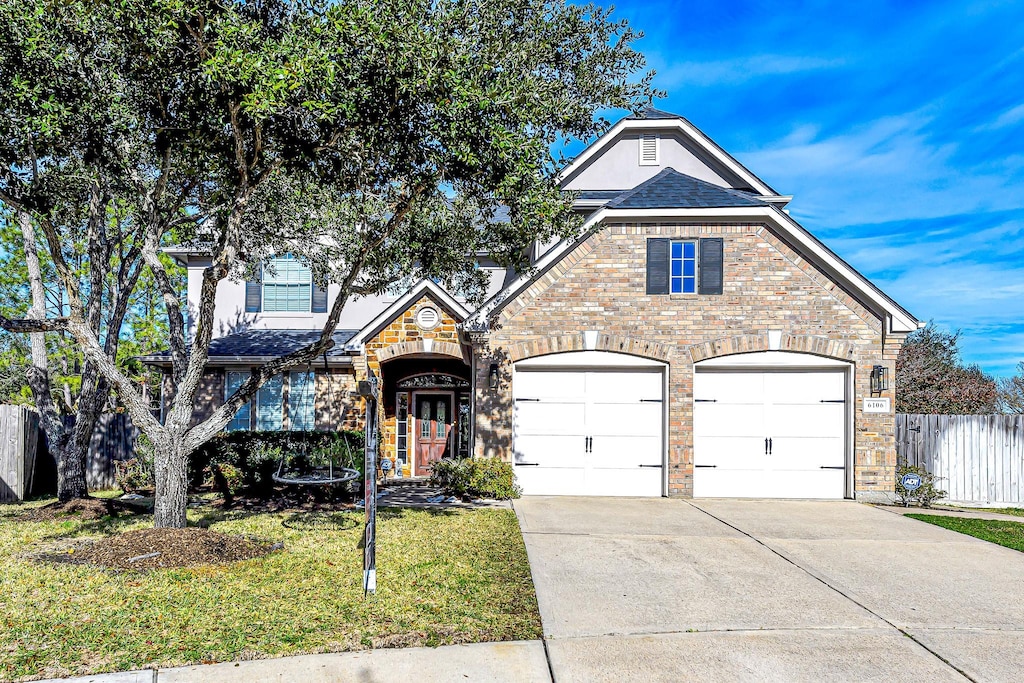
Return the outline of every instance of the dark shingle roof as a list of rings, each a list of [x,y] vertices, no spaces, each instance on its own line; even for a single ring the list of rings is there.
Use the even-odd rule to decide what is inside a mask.
[[[611,200],[621,195],[626,190],[583,190],[578,192],[578,199],[585,200]]]
[[[240,358],[277,357],[293,352],[316,341],[321,334],[321,330],[305,330],[263,329],[261,330],[250,330],[213,339],[210,344],[209,357],[211,361]],[[334,345],[328,352],[328,357],[335,358],[344,356],[343,348],[346,342],[355,336],[358,330],[336,330],[333,335]],[[142,358],[149,362],[170,361],[170,355],[167,350]]]
[[[641,120],[645,119],[650,120],[681,119],[682,117],[678,115],[660,110],[652,107],[649,107],[638,113],[629,115],[625,118],[628,120]]]
[[[610,208],[625,209],[690,208],[706,208],[762,206],[767,203],[748,193],[719,186],[681,173],[671,168],[666,168],[652,178],[611,200],[606,206]]]

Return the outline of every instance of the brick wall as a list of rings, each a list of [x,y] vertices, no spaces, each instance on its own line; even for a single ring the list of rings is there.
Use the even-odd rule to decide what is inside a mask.
[[[712,357],[768,349],[768,331],[782,331],[782,349],[812,353],[855,363],[855,488],[859,491],[892,491],[895,471],[894,414],[861,414],[861,398],[868,396],[871,366],[888,365],[891,377],[902,338],[884,337],[881,320],[794,251],[765,225],[673,224],[615,224],[592,235],[500,312],[490,335],[476,347],[477,408],[475,453],[510,459],[512,409],[509,364],[523,358],[561,351],[583,350],[583,331],[599,332],[597,349],[625,352],[664,361],[670,364],[669,405],[669,494],[675,496],[692,496],[692,396],[693,362]],[[695,238],[724,237],[724,294],[715,296],[694,294],[646,295],[646,241],[647,237]],[[503,379],[497,392],[488,388],[487,375],[492,361],[501,364]]]

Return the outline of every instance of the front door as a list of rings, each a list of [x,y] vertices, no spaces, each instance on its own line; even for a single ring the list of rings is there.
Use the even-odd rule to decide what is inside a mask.
[[[415,404],[416,475],[428,477],[432,463],[446,456],[450,456],[448,442],[453,421],[452,398],[450,394],[417,394]]]

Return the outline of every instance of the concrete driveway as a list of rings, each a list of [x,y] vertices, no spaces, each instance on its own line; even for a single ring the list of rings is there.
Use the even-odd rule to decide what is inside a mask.
[[[555,683],[574,681],[1024,681],[1024,554],[861,504],[849,502],[622,499],[527,497],[515,503],[528,551],[539,602],[548,657]]]

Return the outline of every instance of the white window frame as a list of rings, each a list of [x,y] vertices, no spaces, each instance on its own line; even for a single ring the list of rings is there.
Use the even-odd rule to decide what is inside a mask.
[[[697,238],[689,239],[683,238],[681,239],[671,239],[669,243],[668,267],[669,285],[669,294],[697,294],[699,291],[699,241]],[[693,287],[693,291],[689,292],[685,290],[685,283],[686,275],[675,276],[672,271],[673,255],[673,247],[677,244],[683,245],[682,248],[685,252],[685,244],[692,244],[694,249],[693,264],[694,262]],[[678,278],[680,281],[680,291],[674,291],[674,281]],[[680,260],[683,265],[687,260],[684,253]]]

